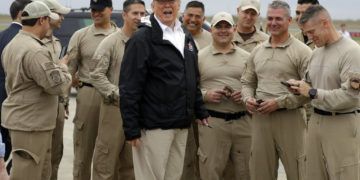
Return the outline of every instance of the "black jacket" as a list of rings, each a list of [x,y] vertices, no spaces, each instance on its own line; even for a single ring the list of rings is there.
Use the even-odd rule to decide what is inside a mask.
[[[197,50],[194,42],[189,33],[184,30],[185,34],[185,41],[184,56],[168,41],[163,39],[163,32],[153,15],[150,16],[151,27],[150,24],[141,27],[126,44],[125,52],[121,67],[119,86],[120,96],[120,106],[125,134],[127,140],[138,138],[141,136],[140,129],[155,129],[159,128],[164,129],[187,128],[189,127],[194,114],[200,119],[208,117],[202,98],[201,92],[199,88],[199,78],[197,56]]]

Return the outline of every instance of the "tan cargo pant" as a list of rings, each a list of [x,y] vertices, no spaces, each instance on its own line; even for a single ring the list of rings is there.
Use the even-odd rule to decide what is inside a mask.
[[[134,147],[132,148],[135,176],[135,180],[180,180],[182,173],[183,168],[188,129],[174,129],[168,130],[156,129],[154,130],[143,130],[141,138],[141,145],[138,147]]]
[[[84,86],[78,89],[77,100],[76,113],[74,119],[74,165],[73,174],[74,180],[90,180],[91,174],[91,165],[98,129],[100,107],[101,99],[100,95],[95,88]]]
[[[306,158],[307,180],[359,180],[360,178],[360,122],[360,114],[351,114],[331,116],[325,116],[313,113],[309,122],[308,134],[306,148]]]
[[[12,146],[12,167],[10,177],[10,179],[15,180],[49,180],[51,175],[51,149],[52,131],[36,131],[31,132],[23,131],[9,130],[11,138]]]
[[[306,125],[306,116],[304,108],[299,108],[301,109],[277,111],[271,113],[267,115],[263,115],[255,113],[252,118],[252,141],[250,163],[250,170],[251,180],[277,180],[278,164],[279,157],[280,158],[284,166],[287,177],[288,180],[304,180],[305,162],[304,146]],[[316,179],[307,179],[310,180],[318,180]]]
[[[100,120],[98,134],[96,141],[94,153],[93,166],[93,180],[135,180],[134,174],[132,158],[132,150],[131,145],[125,142],[125,137],[123,129],[123,125],[120,113],[119,106],[109,105],[102,103],[100,111]]]
[[[52,140],[51,163],[52,170],[51,174],[51,180],[57,180],[57,176],[59,167],[63,154],[63,132],[64,128],[65,112],[64,104],[63,103],[59,103],[58,106],[58,113],[56,121],[56,126],[54,130],[53,129]]]
[[[199,125],[199,148],[198,153],[200,161],[199,163],[200,169],[200,176],[202,180],[227,180],[223,176],[229,160],[232,162],[234,170],[234,179],[239,180],[250,180],[249,171],[249,164],[251,141],[251,132],[250,117],[245,116],[237,120],[226,121],[218,118],[210,117],[209,123],[212,128]]]

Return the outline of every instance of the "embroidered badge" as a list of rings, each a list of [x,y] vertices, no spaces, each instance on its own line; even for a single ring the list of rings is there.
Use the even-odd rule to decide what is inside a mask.
[[[190,51],[194,51],[194,48],[191,42],[189,42],[188,45],[188,50]]]
[[[61,78],[60,73],[58,70],[55,70],[50,73],[50,77],[53,82],[57,84],[61,82]]]

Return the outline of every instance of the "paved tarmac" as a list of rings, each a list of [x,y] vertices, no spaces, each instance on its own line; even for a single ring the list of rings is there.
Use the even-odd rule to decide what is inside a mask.
[[[75,97],[71,97],[70,100],[70,114],[69,119],[65,122],[64,131],[64,153],[63,158],[61,162],[58,174],[58,179],[61,180],[72,180],[73,158],[73,129],[74,127],[72,121],[75,114],[76,102],[76,101]],[[279,171],[279,175],[278,180],[286,180],[286,176],[282,165],[281,164]]]

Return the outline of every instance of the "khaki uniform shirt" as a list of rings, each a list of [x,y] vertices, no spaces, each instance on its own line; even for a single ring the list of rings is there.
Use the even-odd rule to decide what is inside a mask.
[[[244,101],[251,97],[264,100],[269,99],[274,99],[277,101],[279,108],[293,109],[303,105],[306,101],[306,98],[289,93],[287,87],[281,84],[280,81],[286,81],[290,79],[295,79],[299,80],[303,78],[311,55],[311,49],[301,42],[292,36],[290,36],[287,41],[273,49],[270,43],[270,39],[253,50],[248,60],[246,69],[241,80],[243,86],[242,93]]]
[[[245,69],[245,64],[250,54],[245,51],[241,49],[234,44],[233,48],[228,54],[224,54],[215,49],[212,45],[208,46],[199,52],[198,56],[199,58],[200,84],[202,90],[203,96],[206,94],[207,90],[216,89],[223,89],[226,85],[232,87],[234,90],[241,91],[241,84],[240,79],[244,69]],[[220,103],[214,103],[206,102],[205,98],[205,104],[208,109],[228,113],[233,113],[246,110],[244,104],[238,104],[228,98],[224,97]]]
[[[294,34],[295,39],[296,38],[307,45],[309,47],[312,49],[316,48],[315,47],[315,45],[312,40],[309,39],[306,43],[302,32],[301,31]]]
[[[54,129],[56,120],[58,103],[57,96],[66,91],[69,87],[71,82],[71,78],[66,65],[54,63],[52,55],[50,52],[38,38],[27,32],[20,31],[7,46],[4,51],[2,56],[4,69],[6,76],[6,90],[8,95],[7,99],[3,102],[2,109],[2,125],[7,128],[14,130],[31,131],[42,131]]]
[[[360,46],[352,40],[343,37],[339,40],[331,45],[315,49],[311,58],[306,79],[306,81],[310,81],[313,87],[318,89],[317,95],[317,99],[312,100],[312,105],[316,108],[327,111],[338,112],[350,112],[360,107],[359,95],[350,93],[347,92],[349,75],[350,72],[359,72],[360,68]]]
[[[69,42],[68,51],[67,51],[69,59],[69,72],[73,75],[78,71],[79,80],[82,82],[90,83],[90,72],[94,69],[98,62],[92,58],[95,51],[98,46],[103,39],[109,35],[117,30],[116,24],[112,24],[112,27],[109,29],[103,30],[105,29],[97,29],[94,24],[87,27],[81,29],[75,32],[71,38]]]
[[[54,62],[58,62],[59,60],[60,55],[62,47],[59,39],[52,35],[53,36],[43,38],[42,41],[44,44],[50,51],[51,52],[54,59]]]
[[[245,41],[242,38],[237,31],[235,34],[233,40],[234,43],[239,47],[250,53],[256,46],[267,40],[269,36],[266,34],[258,30],[256,30],[256,31],[251,38]]]
[[[125,35],[120,28],[118,31],[110,35],[103,40],[98,47],[93,57],[94,61],[98,62],[94,70],[90,74],[90,81],[94,86],[100,93],[104,98],[104,103],[110,103],[118,105],[119,97],[119,91],[118,86],[120,73],[120,69],[125,47],[125,44],[129,38]]]
[[[212,39],[211,33],[205,30],[201,30],[203,31],[199,34],[195,36],[193,36],[194,41],[195,41],[197,48],[199,51],[207,46],[211,45]]]

